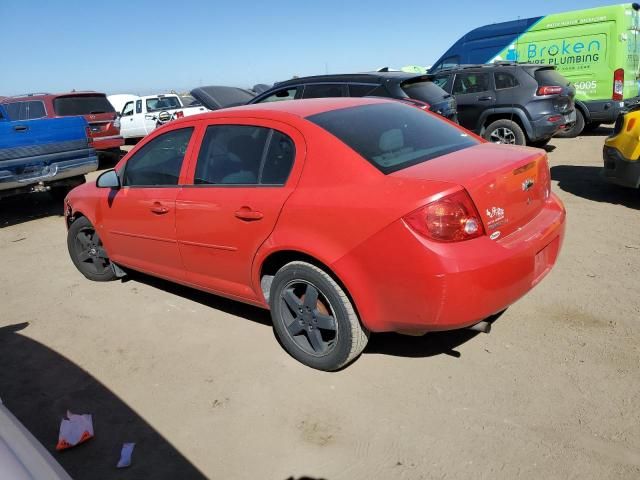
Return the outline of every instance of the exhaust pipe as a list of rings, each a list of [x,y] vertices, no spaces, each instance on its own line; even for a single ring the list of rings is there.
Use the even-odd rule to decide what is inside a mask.
[[[482,321],[468,327],[466,327],[470,330],[488,334],[491,330],[491,323],[490,323],[486,321]]]

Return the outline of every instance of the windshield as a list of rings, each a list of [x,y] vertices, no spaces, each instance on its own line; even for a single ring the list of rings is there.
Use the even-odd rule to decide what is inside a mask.
[[[395,102],[374,104],[330,111],[310,116],[306,118],[331,133],[358,153],[382,172],[388,174],[431,159],[476,145],[480,143],[463,130],[448,123],[438,117],[414,107]]]
[[[56,115],[61,116],[69,116],[95,114],[110,113],[115,113],[115,110],[111,104],[104,95],[78,95],[74,96],[70,96],[58,97],[54,99],[53,104]]]
[[[181,108],[182,106],[178,98],[173,96],[169,97],[161,97],[151,98],[146,100],[146,107],[148,112],[161,110]]]
[[[402,90],[411,98],[431,104],[435,104],[440,102],[449,95],[438,85],[430,81],[419,81],[411,83],[406,82],[401,85]]]

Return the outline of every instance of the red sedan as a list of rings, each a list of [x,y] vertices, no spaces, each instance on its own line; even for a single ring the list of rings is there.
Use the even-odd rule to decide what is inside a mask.
[[[289,354],[311,367],[335,371],[362,353],[370,332],[398,331],[421,332],[469,327],[502,310],[523,296],[549,272],[556,260],[564,236],[565,209],[551,190],[547,156],[542,150],[487,143],[442,118],[399,102],[377,99],[316,99],[244,106],[181,119],[162,127],[143,140],[112,170],[70,192],[65,204],[69,252],[76,267],[90,280],[112,280],[130,268],[213,293],[270,309],[275,331]]]

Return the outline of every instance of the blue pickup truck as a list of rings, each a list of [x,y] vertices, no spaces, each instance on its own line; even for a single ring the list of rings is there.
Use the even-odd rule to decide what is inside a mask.
[[[10,118],[5,108],[0,103],[0,199],[12,195],[35,191],[50,191],[56,200],[63,198],[70,189],[85,182],[84,175],[98,168],[98,159],[95,151],[89,143],[88,124],[83,117],[44,118],[31,120],[15,120]]]

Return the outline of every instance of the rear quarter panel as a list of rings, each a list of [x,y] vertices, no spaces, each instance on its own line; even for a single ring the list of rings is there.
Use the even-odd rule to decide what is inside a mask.
[[[413,181],[409,179],[399,179],[383,174],[339,140],[310,122],[306,122],[300,128],[307,142],[307,156],[297,188],[286,202],[274,231],[258,252],[254,266],[254,286],[258,286],[261,265],[270,254],[282,250],[292,250],[306,253],[330,267],[358,245],[399,218],[433,200],[444,192],[459,187],[447,182]],[[344,272],[333,271],[344,282]],[[387,248],[396,248],[393,244]]]

